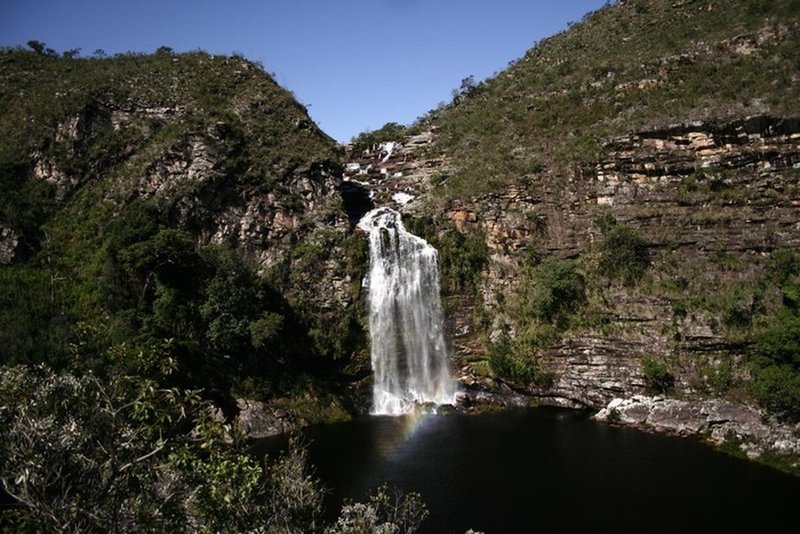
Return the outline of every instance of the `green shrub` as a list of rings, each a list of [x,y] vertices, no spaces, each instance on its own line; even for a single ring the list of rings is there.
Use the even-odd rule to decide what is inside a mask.
[[[775,253],[767,265],[767,271],[762,284],[765,295],[777,295],[780,299],[773,311],[759,317],[754,323],[753,345],[749,357],[750,368],[753,376],[752,391],[762,405],[783,419],[793,422],[800,421],[800,279],[800,258],[793,250],[782,250]]]
[[[260,318],[250,322],[249,328],[251,336],[251,342],[253,347],[258,349],[267,347],[271,344],[276,343],[284,324],[284,318],[281,314],[270,312],[264,312]]]
[[[485,235],[479,231],[465,233],[455,230],[444,232],[435,243],[439,252],[442,277],[446,289],[451,293],[456,293],[476,288],[482,276],[482,271],[488,256],[488,249]]]
[[[754,361],[759,365],[784,364],[791,364],[800,367],[800,317],[788,310],[783,309],[769,319],[768,325],[762,328],[754,337]]]
[[[775,252],[769,262],[767,269],[767,273],[769,277],[779,283],[783,283],[792,277],[800,275],[800,259],[795,251],[783,249]]]
[[[675,380],[674,376],[670,371],[667,365],[663,361],[649,357],[645,357],[642,361],[642,368],[650,388],[659,393],[668,393],[674,386]]]
[[[528,222],[531,226],[534,233],[541,235],[546,232],[548,223],[547,216],[534,209],[525,213],[525,217]]]
[[[636,229],[626,225],[605,221],[601,226],[603,233],[603,238],[600,244],[600,259],[599,266],[600,272],[608,278],[620,280],[626,285],[631,286],[636,284],[645,273],[650,264],[646,241]]]
[[[535,356],[530,353],[522,354],[506,336],[502,336],[498,341],[489,343],[489,364],[493,374],[497,377],[522,386],[534,385],[547,388],[552,386],[554,378],[551,373],[544,372]]]
[[[335,524],[325,530],[325,534],[396,533],[411,534],[416,531],[429,514],[427,508],[420,495],[415,493],[403,494],[396,490],[391,492],[385,483],[375,491],[371,492],[366,503],[345,502],[340,515]]]
[[[570,317],[582,306],[586,303],[586,285],[585,278],[578,270],[576,260],[563,260],[551,257],[546,259],[531,269],[525,280],[525,287],[521,289],[522,297],[521,315],[542,322],[554,324],[560,329],[565,329],[568,325]]]
[[[786,364],[779,364],[757,368],[753,384],[753,390],[760,403],[773,413],[792,423],[800,421],[800,374],[796,365]]]
[[[733,366],[729,360],[717,365],[705,365],[701,367],[700,372],[706,389],[711,393],[717,396],[721,396],[733,386],[734,382]]]
[[[794,422],[800,421],[800,318],[794,310],[784,308],[769,319],[769,325],[756,334],[753,354],[750,362],[754,377],[753,390],[760,403],[784,419]]]

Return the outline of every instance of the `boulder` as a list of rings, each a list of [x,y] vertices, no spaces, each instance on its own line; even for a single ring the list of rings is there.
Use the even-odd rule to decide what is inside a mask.
[[[283,409],[270,406],[262,402],[245,399],[237,399],[237,406],[239,413],[235,420],[235,426],[249,438],[257,439],[269,437],[293,431],[300,426],[291,414]]]

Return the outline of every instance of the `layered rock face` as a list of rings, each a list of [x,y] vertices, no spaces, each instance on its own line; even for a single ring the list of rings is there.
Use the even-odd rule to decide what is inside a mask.
[[[485,231],[492,254],[482,295],[490,308],[498,308],[498,294],[511,299],[518,271],[519,251],[536,246],[550,254],[566,258],[589,252],[602,235],[596,218],[610,213],[619,221],[638,228],[646,238],[655,273],[663,282],[676,269],[707,284],[724,283],[726,278],[748,279],[757,276],[759,267],[752,259],[777,249],[797,247],[800,226],[797,166],[800,162],[800,125],[796,120],[754,117],[718,126],[699,123],[676,126],[667,130],[643,132],[606,143],[604,159],[593,168],[580,168],[566,176],[544,176],[524,189],[513,189],[449,210],[446,215],[460,227],[481,226]],[[699,361],[740,357],[743,346],[725,336],[712,312],[683,315],[672,296],[661,294],[658,290],[611,287],[604,292],[603,312],[608,326],[602,332],[590,330],[567,334],[562,341],[544,352],[544,365],[557,377],[553,388],[536,392],[552,402],[600,407],[615,397],[643,393],[647,384],[641,370],[641,358],[646,355],[679,358],[678,387],[691,393]],[[738,266],[728,271],[713,263],[714,258],[723,256]]]
[[[442,202],[431,191],[433,178],[451,173],[446,156],[426,154],[417,141],[432,133],[376,148],[347,165],[347,180],[360,180],[378,205],[393,205],[411,214],[421,213],[464,232],[483,231],[490,252],[480,293],[482,304],[494,321],[488,333],[491,338],[502,326],[516,328],[506,306],[515,296],[528,250],[564,258],[590,255],[603,235],[597,218],[610,214],[620,223],[638,228],[647,242],[653,278],[645,288],[612,284],[602,290],[602,302],[597,304],[604,327],[569,330],[559,341],[541,352],[542,366],[556,378],[552,387],[528,390],[545,403],[567,406],[605,407],[613,398],[645,394],[649,385],[641,367],[643,357],[659,357],[673,362],[677,392],[703,396],[701,368],[730,365],[734,375],[745,373],[740,366],[748,345],[726,333],[718,310],[682,310],[682,299],[661,287],[688,277],[712,292],[734,281],[752,280],[764,273],[760,259],[775,250],[800,246],[800,192],[797,168],[800,164],[800,120],[758,116],[722,124],[690,123],[613,139],[604,145],[604,156],[596,165],[576,168],[566,174],[543,173],[497,193]],[[474,320],[475,303],[467,295],[450,314],[452,334],[465,381],[492,389],[499,386],[464,363],[484,351]],[[719,257],[736,267],[722,266]]]
[[[703,435],[718,443],[733,435],[750,443],[747,453],[755,456],[769,448],[791,453],[798,446],[792,428],[765,420],[765,413],[736,401],[706,399],[717,397],[709,378],[724,371],[731,383],[746,384],[750,377],[745,362],[751,343],[726,325],[728,310],[714,298],[735,293],[764,276],[766,260],[776,251],[800,246],[800,120],[763,116],[756,116],[723,123],[696,122],[623,136],[604,143],[601,161],[564,172],[542,172],[497,192],[443,200],[436,189],[438,181],[454,172],[447,155],[431,153],[430,146],[416,141],[436,133],[384,144],[354,158],[346,168],[346,180],[358,181],[376,205],[389,205],[414,217],[430,217],[439,232],[455,231],[484,234],[489,253],[478,295],[461,294],[447,310],[456,368],[468,392],[466,402],[523,403],[520,392],[544,404],[602,409],[601,419],[615,409],[614,422],[670,433]],[[504,331],[514,336],[519,326],[511,310],[532,252],[560,258],[579,258],[594,266],[598,243],[603,239],[602,218],[610,216],[620,223],[637,229],[645,240],[650,264],[645,279],[634,286],[594,278],[602,287],[589,289],[594,324],[570,328],[556,341],[536,353],[544,371],[551,373],[554,381],[546,387],[519,388],[487,373],[487,343]],[[642,364],[647,358],[667,362],[674,379],[673,393],[685,400],[646,397],[653,390]],[[747,294],[734,304],[747,309],[756,305]],[[491,320],[488,326],[477,324],[480,313]]]

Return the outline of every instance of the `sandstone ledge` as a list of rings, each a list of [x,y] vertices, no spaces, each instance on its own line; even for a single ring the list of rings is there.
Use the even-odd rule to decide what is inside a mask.
[[[655,432],[684,436],[700,436],[718,446],[732,439],[740,441],[742,449],[750,459],[757,458],[769,450],[781,454],[800,454],[800,439],[797,428],[776,421],[754,407],[719,399],[692,401],[637,395],[627,399],[615,398],[595,415],[595,419]]]

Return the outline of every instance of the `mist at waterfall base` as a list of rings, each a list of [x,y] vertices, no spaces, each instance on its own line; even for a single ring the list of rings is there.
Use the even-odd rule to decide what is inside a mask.
[[[369,236],[370,266],[365,282],[368,299],[371,358],[374,380],[372,414],[399,415],[421,406],[453,403],[456,384],[449,371],[441,305],[437,253],[435,249],[423,239],[406,231],[399,213],[387,208],[379,208],[366,214],[357,225]]]
[[[443,415],[365,416],[346,423],[310,427],[304,431],[314,472],[330,490],[326,500],[327,513],[335,518],[344,499],[364,500],[369,491],[385,482],[404,491],[420,493],[431,513],[423,524],[422,533],[463,533],[470,528],[490,533],[569,532],[780,532],[796,522],[796,503],[800,490],[800,480],[756,463],[722,454],[695,440],[651,434],[594,421],[584,412],[536,407],[482,415],[452,414]],[[286,445],[286,437],[267,440],[271,454]]]

